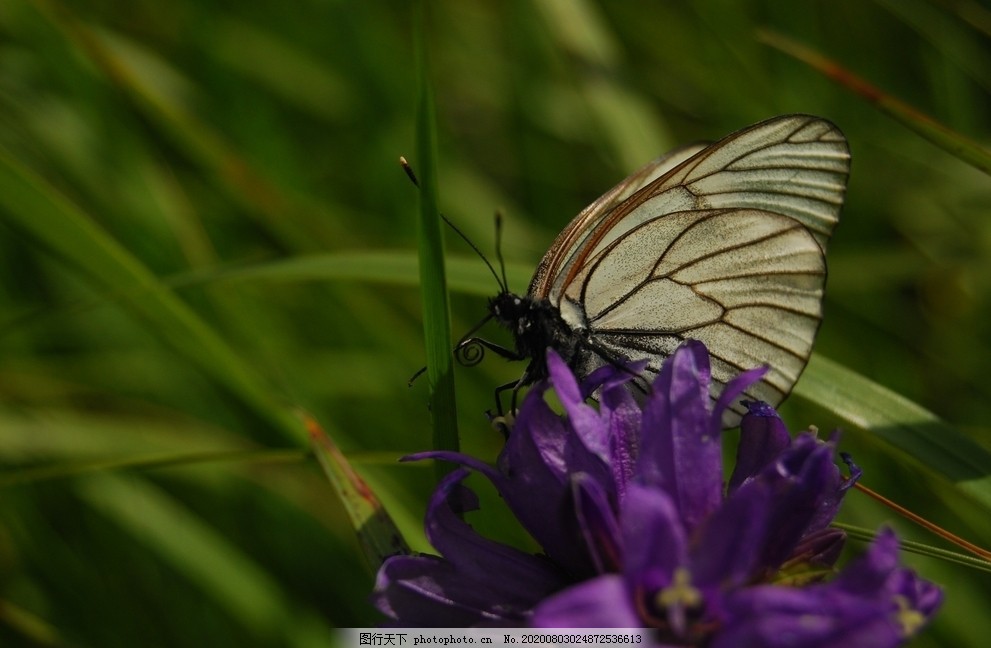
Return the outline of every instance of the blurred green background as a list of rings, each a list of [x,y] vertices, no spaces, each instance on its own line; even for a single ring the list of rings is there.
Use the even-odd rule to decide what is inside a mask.
[[[339,503],[306,448],[296,413],[313,414],[375,488],[416,547],[426,550],[418,528],[434,476],[427,466],[398,466],[395,458],[430,446],[426,383],[405,384],[425,360],[414,260],[416,193],[396,163],[402,153],[416,166],[413,126],[416,96],[411,3],[374,1],[257,2],[4,0],[0,5],[0,577],[0,646],[327,646],[334,627],[376,624],[367,599],[373,583]],[[437,104],[441,208],[486,252],[493,251],[493,211],[506,215],[504,246],[514,289],[523,290],[536,261],[571,216],[629,172],[676,144],[717,137],[776,114],[805,111],[834,120],[849,137],[854,162],[847,203],[830,251],[828,297],[817,352],[912,399],[986,446],[991,407],[989,325],[991,310],[991,180],[756,37],[762,28],[798,39],[979,143],[991,137],[991,12],[971,0],[605,2],[554,0],[428,2],[426,37]],[[925,466],[806,399],[795,397],[782,410],[792,427],[846,425],[844,445],[866,469],[864,483],[978,543],[991,544],[988,511]],[[991,632],[988,576],[965,567],[907,555],[904,559],[947,587],[946,611],[914,646],[979,645]],[[491,460],[501,443],[484,418],[493,387],[518,375],[520,368],[491,357],[478,367],[456,371],[463,449]],[[453,332],[458,336],[482,316],[496,284],[463,243],[448,234],[448,251],[454,263]],[[487,534],[526,544],[492,493],[479,484],[486,512],[470,520]],[[854,492],[842,519],[872,529],[895,516]],[[895,520],[902,534],[939,545],[932,537]]]

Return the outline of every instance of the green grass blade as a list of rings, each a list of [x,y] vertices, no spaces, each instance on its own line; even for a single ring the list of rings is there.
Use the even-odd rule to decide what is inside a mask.
[[[909,105],[883,92],[865,80],[844,68],[834,61],[798,42],[769,30],[760,30],[759,35],[760,40],[810,66],[873,104],[883,113],[893,118],[942,149],[987,174],[991,175],[991,152],[973,141],[955,132]]]
[[[657,117],[654,108],[622,81],[625,64],[622,55],[622,47],[613,35],[601,8],[584,0],[539,0],[533,3],[535,8],[543,17],[547,35],[558,49],[565,51],[582,65],[575,66],[582,72],[576,74],[575,85],[596,126],[618,160],[621,168],[632,171],[657,156],[659,151],[677,143],[669,141],[664,124]]]
[[[109,31],[94,30],[78,18],[66,3],[39,1],[36,6],[64,35],[66,40],[80,56],[88,59],[107,82],[116,86],[138,111],[193,162],[201,167],[230,198],[239,202],[247,215],[254,217],[270,231],[287,243],[303,249],[313,248],[314,237],[301,229],[299,222],[303,220],[320,222],[316,209],[291,198],[231,146],[219,132],[200,120],[183,105],[159,90],[155,84],[165,72],[144,61],[135,41],[128,42]],[[285,218],[286,213],[307,214],[307,218]]]
[[[406,251],[382,251],[368,250],[356,252],[333,252],[301,256],[232,269],[201,272],[193,276],[176,278],[169,284],[178,287],[205,283],[244,282],[354,281],[404,286],[419,286],[418,261],[415,253]],[[453,292],[491,298],[493,291],[492,275],[474,256],[448,256],[446,260],[446,278],[448,288]],[[519,262],[505,265],[509,284],[527,284],[532,273],[532,266]]]
[[[249,557],[169,494],[141,479],[124,479],[109,475],[90,476],[80,484],[80,493],[91,506],[111,519],[203,590],[260,638],[276,638],[293,614],[285,603],[285,594],[277,583]]]
[[[927,471],[941,476],[986,509],[991,512],[991,454],[951,426],[917,404],[820,355],[814,354],[794,393],[827,409],[857,428],[868,431],[905,455]]]
[[[64,461],[43,465],[9,469],[0,474],[0,489],[23,484],[54,480],[100,472],[135,470],[150,470],[173,467],[185,467],[206,463],[228,462],[242,464],[300,462],[307,458],[304,450],[294,448],[285,450],[237,451],[176,454],[75,461]]]
[[[899,538],[899,545],[902,550],[919,555],[940,559],[950,563],[966,566],[978,571],[991,573],[991,562],[969,555],[947,550],[918,542]],[[835,521],[830,525],[844,530],[850,538],[856,539],[866,543],[872,542],[876,538],[876,533],[868,529]]]
[[[387,557],[398,554],[409,554],[410,550],[401,533],[374,492],[354,469],[351,464],[329,436],[324,432],[314,420],[309,420],[309,428],[312,448],[324,472],[341,502],[359,539],[362,550],[372,569],[376,570]]]
[[[55,647],[65,645],[57,629],[48,622],[30,611],[7,600],[0,599],[0,625],[8,629],[24,640],[26,646],[50,646]]]
[[[430,385],[430,407],[433,430],[433,444],[436,449],[455,450],[459,448],[453,371],[450,314],[445,275],[443,238],[437,196],[435,111],[430,83],[426,49],[425,20],[425,2],[418,2],[416,8],[418,93],[416,122],[417,162],[420,183],[418,228],[419,266],[427,360],[427,374]],[[446,467],[438,465],[438,471],[447,471]]]
[[[170,346],[237,396],[245,405],[279,433],[272,437],[299,442],[305,437],[297,419],[275,403],[270,390],[216,332],[182,301],[163,287],[157,278],[135,257],[121,246],[92,220],[42,179],[0,151],[0,217],[89,279],[101,290],[122,297],[124,304]]]

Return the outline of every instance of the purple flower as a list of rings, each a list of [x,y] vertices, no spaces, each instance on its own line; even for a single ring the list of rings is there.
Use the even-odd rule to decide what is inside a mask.
[[[734,472],[723,487],[721,440],[723,412],[766,370],[751,370],[730,381],[719,395],[710,395],[709,355],[700,342],[685,342],[665,364],[642,408],[624,386],[633,374],[606,366],[580,384],[556,353],[548,352],[550,380],[566,415],[556,415],[543,398],[548,385],[538,385],[527,395],[496,467],[458,453],[428,452],[410,457],[445,459],[463,466],[444,480],[431,501],[426,522],[428,537],[441,556],[396,556],[383,563],[373,597],[378,608],[399,625],[526,625],[550,627],[653,627],[662,645],[755,646],[897,645],[920,629],[940,604],[941,591],[897,565],[897,542],[892,532],[883,530],[866,554],[826,582],[846,537],[829,526],[846,491],[860,475],[854,466],[846,479],[834,461],[835,438],[825,442],[806,432],[792,439],[775,411],[764,403],[748,403]],[[461,485],[470,468],[487,476],[545,553],[537,557],[478,536],[460,515],[478,505],[473,493]],[[594,391],[600,404],[596,407],[585,402]]]

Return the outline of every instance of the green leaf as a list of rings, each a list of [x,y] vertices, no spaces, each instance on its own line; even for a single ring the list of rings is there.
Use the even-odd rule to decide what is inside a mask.
[[[166,62],[136,40],[130,40],[109,30],[94,29],[76,17],[67,4],[52,2],[37,2],[37,8],[63,33],[66,40],[80,57],[86,58],[107,82],[116,86],[140,113],[165,137],[172,141],[194,163],[198,165],[232,198],[242,204],[246,214],[254,217],[284,242],[303,248],[313,247],[313,239],[299,225],[301,219],[285,218],[287,213],[314,215],[316,209],[291,198],[253,166],[216,130],[211,128],[187,109],[186,102],[179,99],[187,88],[185,82]]]

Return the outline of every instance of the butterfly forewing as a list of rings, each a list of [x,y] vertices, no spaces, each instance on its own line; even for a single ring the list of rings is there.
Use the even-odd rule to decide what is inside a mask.
[[[544,279],[553,267],[559,267],[562,262],[561,257],[565,253],[573,254],[582,249],[581,240],[593,235],[598,224],[607,217],[609,213],[635,193],[707,147],[708,143],[699,143],[677,148],[648,163],[626,178],[600,197],[579,213],[559,235],[537,268],[530,284],[529,293],[534,296],[536,287],[546,285]]]
[[[765,363],[772,371],[744,396],[777,405],[790,391],[806,364],[821,318],[821,303],[826,273],[824,251],[842,205],[850,156],[843,135],[828,121],[805,115],[788,115],[757,124],[707,147],[688,147],[652,162],[602,196],[568,226],[543,259],[531,283],[529,298],[549,300],[574,330],[584,332],[587,341],[571,364],[583,375],[610,361],[648,359],[647,375],[658,371],[663,360],[686,338],[705,342],[713,359],[714,392],[739,372]],[[725,422],[734,425],[743,407],[737,401]]]
[[[845,190],[850,158],[845,137],[830,121],[804,115],[794,115],[772,119],[729,136],[681,165],[651,187],[649,193],[656,197],[668,193],[668,200],[678,204],[686,199],[694,201],[694,208],[747,207],[762,209],[794,218],[811,230],[823,249],[837,221]]]

